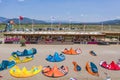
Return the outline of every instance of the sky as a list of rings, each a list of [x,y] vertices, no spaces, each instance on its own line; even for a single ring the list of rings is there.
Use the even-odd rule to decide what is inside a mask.
[[[118,19],[120,18],[120,0],[0,0],[0,16],[3,17],[12,18],[16,18],[20,16],[27,17],[34,19],[43,20],[49,20],[53,19],[55,21],[69,21],[86,22],[96,22],[109,20]]]

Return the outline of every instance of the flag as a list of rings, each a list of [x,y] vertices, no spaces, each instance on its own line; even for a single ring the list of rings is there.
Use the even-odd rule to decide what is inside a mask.
[[[23,16],[19,16],[19,20],[23,20]]]
[[[55,20],[55,17],[51,16],[51,20]]]

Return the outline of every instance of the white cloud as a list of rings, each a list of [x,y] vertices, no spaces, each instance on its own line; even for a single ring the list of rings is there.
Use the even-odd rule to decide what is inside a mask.
[[[87,17],[87,15],[85,14],[80,14],[81,17]]]
[[[120,16],[115,17],[118,19],[120,19]]]
[[[82,17],[85,15],[83,14],[79,15]]]
[[[25,0],[18,0],[19,2],[23,2]]]

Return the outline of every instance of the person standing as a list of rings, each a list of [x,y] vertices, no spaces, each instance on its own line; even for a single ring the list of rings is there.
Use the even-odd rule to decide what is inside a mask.
[[[26,42],[25,38],[22,37],[20,40],[21,47],[22,47],[26,46],[25,42]]]
[[[107,75],[109,74],[105,72],[104,73],[106,76],[105,80],[112,80],[110,76],[111,75]]]

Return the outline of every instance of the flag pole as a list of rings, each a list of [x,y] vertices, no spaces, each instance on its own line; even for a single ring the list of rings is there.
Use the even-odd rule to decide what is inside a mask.
[[[32,20],[32,33],[33,31],[33,25],[34,27],[33,18]]]
[[[54,23],[55,17],[53,16],[51,16],[51,28],[52,28]]]
[[[53,25],[53,21],[52,18],[54,17],[51,17],[51,29]]]
[[[86,25],[84,24],[83,32],[84,31],[85,33],[86,29]]]
[[[70,16],[69,21],[69,30],[70,30],[72,19]]]
[[[104,26],[103,25],[103,21],[101,24],[101,31],[103,31]]]
[[[23,20],[23,17],[21,16],[19,16],[19,28],[21,28],[21,20]]]
[[[21,28],[20,25],[20,18],[19,21],[19,30]]]

